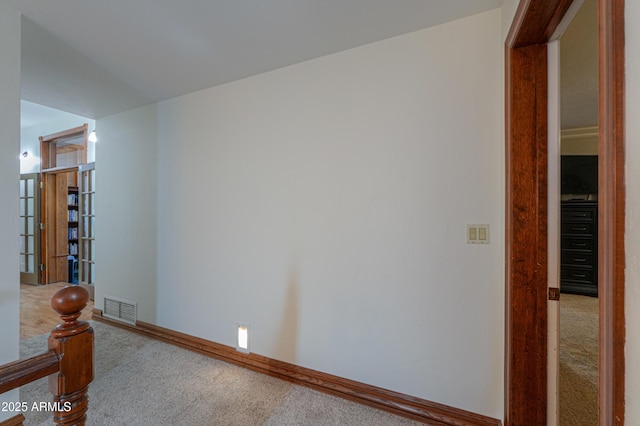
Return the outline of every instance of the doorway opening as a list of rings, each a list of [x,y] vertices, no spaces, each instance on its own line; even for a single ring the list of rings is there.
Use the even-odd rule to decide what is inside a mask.
[[[557,302],[549,302],[549,365],[548,424],[573,425],[598,425],[598,376],[599,344],[598,273],[598,23],[598,0],[574,0],[548,46],[549,60],[549,254],[549,287],[559,287],[561,296]]]
[[[41,226],[41,269],[40,283],[45,284],[57,282],[79,284],[79,269],[78,262],[79,248],[80,198],[78,169],[80,165],[87,163],[88,124],[84,125],[40,138],[41,176],[41,206],[40,210]]]
[[[540,7],[540,3],[521,1],[507,39],[506,60],[506,127],[507,151],[506,244],[507,248],[506,309],[505,424],[545,424],[547,420],[547,348],[548,282],[547,253],[548,215],[547,194],[548,190],[547,147],[548,92],[547,43],[573,2],[564,0],[548,0]],[[599,360],[598,419],[603,424],[624,424],[624,351],[625,329],[624,302],[624,207],[625,203],[624,180],[624,0],[598,0],[598,7],[598,90],[598,159],[599,178],[598,217],[598,252]]]
[[[95,272],[94,236],[95,220],[95,147],[87,136],[88,124],[43,136],[38,135],[83,121],[84,118],[61,112],[52,114],[49,108],[41,114],[34,114],[35,104],[28,107],[27,123],[38,123],[22,127],[21,149],[24,153],[21,158],[20,195],[20,227],[21,231],[20,260],[20,301],[21,307],[20,332],[21,340],[48,332],[60,321],[49,305],[51,297],[55,291],[69,284],[78,284],[86,289],[93,301]],[[91,300],[82,316],[90,320],[92,306]],[[92,159],[91,163],[86,163],[87,158]]]

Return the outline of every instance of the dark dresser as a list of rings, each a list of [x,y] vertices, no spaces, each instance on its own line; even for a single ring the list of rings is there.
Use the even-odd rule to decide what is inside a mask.
[[[597,269],[598,261],[598,246],[597,242],[598,234],[598,206],[597,201],[562,201],[561,206],[561,292],[593,296],[598,297],[598,273]]]

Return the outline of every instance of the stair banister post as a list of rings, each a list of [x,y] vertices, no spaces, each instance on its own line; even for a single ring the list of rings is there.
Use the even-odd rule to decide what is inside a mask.
[[[63,322],[53,329],[49,338],[48,348],[57,354],[60,368],[58,372],[49,376],[49,388],[54,397],[54,423],[58,425],[84,425],[88,408],[88,387],[93,379],[94,341],[93,330],[87,322],[78,320],[89,299],[88,291],[77,285],[72,285],[59,290],[55,293],[51,301],[51,306],[60,316]]]

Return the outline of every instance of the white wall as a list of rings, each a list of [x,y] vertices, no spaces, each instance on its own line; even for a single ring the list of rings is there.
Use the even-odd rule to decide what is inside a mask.
[[[20,152],[28,151],[29,155],[26,159],[20,159],[20,174],[40,172],[40,144],[39,137],[48,135],[87,124],[90,133],[95,127],[95,120],[68,113],[66,115],[47,122],[21,129],[20,138]],[[95,162],[95,144],[88,141],[87,150],[87,163]]]
[[[20,66],[20,14],[0,2],[0,130],[0,212],[0,325],[0,364],[17,360],[19,356],[19,245],[18,220],[19,138]],[[0,395],[0,401],[18,401],[18,391],[14,390]],[[16,414],[0,411],[0,422]]]
[[[568,129],[561,130],[561,155],[598,155],[598,127],[584,127],[586,128]]]
[[[96,166],[96,268],[95,307],[103,310],[103,299],[105,295],[138,302],[138,319],[152,323],[156,322],[156,243],[158,230],[156,218],[157,169],[156,152],[156,104],[99,119],[96,125],[99,139],[96,145],[96,156],[100,159]]]
[[[454,22],[343,52],[160,103],[158,113],[158,325],[234,346],[236,321],[250,322],[252,352],[496,417],[503,417],[504,254],[503,53],[500,9]],[[465,224],[486,223],[491,225],[491,245],[465,245]],[[117,249],[115,238],[110,246],[101,240],[99,281],[104,284],[103,271],[116,265],[104,262],[105,251]],[[99,150],[101,166],[108,163]]]
[[[625,5],[626,51],[626,195],[627,199],[626,226],[626,331],[626,416],[627,424],[637,424],[640,420],[640,336],[637,331],[640,323],[640,162],[640,123],[637,119],[640,112],[640,3],[632,0],[626,0]]]
[[[506,40],[506,38],[511,27],[513,19],[517,10],[520,0],[503,0],[502,7],[502,27],[501,25],[502,33],[502,41]]]

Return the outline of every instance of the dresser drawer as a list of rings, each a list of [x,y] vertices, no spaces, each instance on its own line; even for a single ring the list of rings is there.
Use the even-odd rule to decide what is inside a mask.
[[[573,251],[569,251],[563,250],[561,254],[561,261],[562,265],[584,267],[588,267],[592,268],[594,265],[594,255],[588,252],[582,253]]]
[[[592,253],[596,251],[596,244],[594,238],[584,238],[566,237],[562,237],[561,242],[561,246],[563,250],[582,250],[592,252]]]
[[[595,224],[586,222],[584,223],[561,223],[561,233],[565,235],[587,235],[591,236],[594,235],[595,229]]]
[[[585,283],[574,281],[561,281],[561,291],[564,293],[569,293],[589,296],[596,297],[598,296],[598,288],[597,284],[593,283]]]
[[[561,214],[561,219],[562,223],[569,222],[595,222],[595,219],[597,210],[594,208],[563,208]]]
[[[592,269],[586,269],[566,267],[561,269],[561,281],[573,281],[585,283],[596,283],[595,277],[596,279],[595,271]]]

